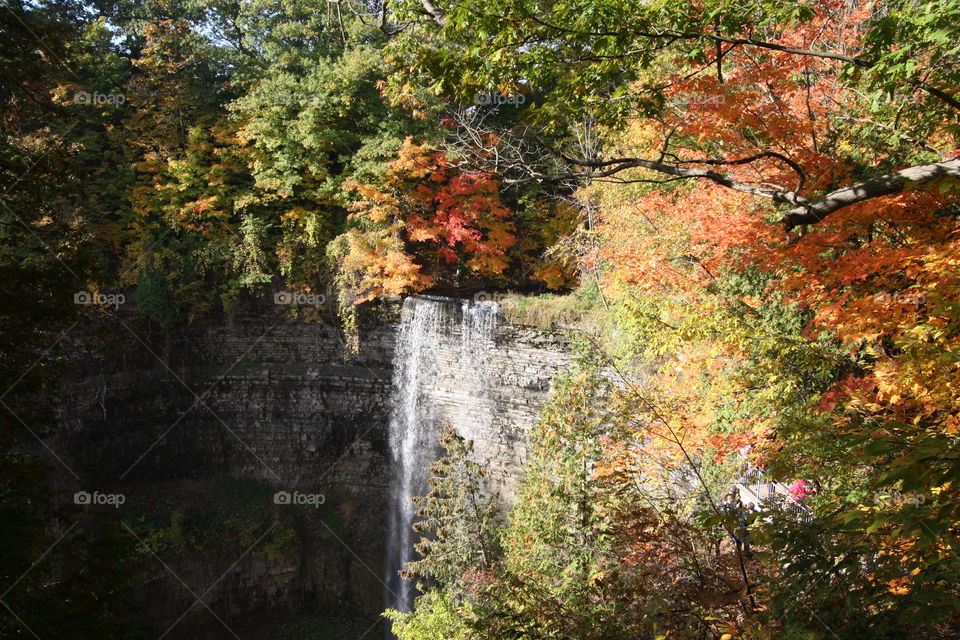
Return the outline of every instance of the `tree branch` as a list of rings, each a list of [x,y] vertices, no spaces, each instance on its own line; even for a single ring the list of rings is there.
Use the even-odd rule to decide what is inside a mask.
[[[785,213],[782,222],[788,232],[797,226],[816,223],[838,210],[850,205],[877,197],[895,194],[908,188],[946,177],[960,178],[960,156],[946,161],[912,167],[879,176],[837,189],[819,198],[801,203]]]
[[[697,178],[709,180],[717,184],[737,191],[772,200],[779,203],[795,205],[802,204],[805,200],[797,196],[795,191],[766,187],[748,183],[739,182],[722,173],[705,169],[681,167],[677,165],[685,163],[720,164],[744,164],[763,157],[775,157],[783,159],[781,155],[770,152],[758,154],[749,158],[727,161],[714,160],[692,161],[681,161],[676,164],[671,164],[636,158],[621,158],[613,160],[597,161],[570,158],[561,154],[561,158],[571,164],[599,170],[601,171],[590,171],[586,175],[597,178],[608,177],[630,168],[642,168],[682,178]]]
[[[960,178],[960,157],[935,163],[911,167],[865,180],[836,189],[818,198],[810,199],[798,196],[795,191],[781,190],[735,181],[726,175],[710,170],[690,168],[633,158],[591,162],[581,161],[564,157],[569,163],[603,170],[589,173],[594,177],[609,176],[628,168],[639,167],[682,178],[699,178],[708,180],[736,191],[773,200],[778,203],[794,205],[784,215],[781,221],[788,232],[801,225],[817,223],[836,211],[853,204],[874,198],[898,193],[906,189],[947,177]],[[734,161],[705,161],[704,164],[742,164],[770,154],[760,154],[752,157]]]
[[[631,157],[601,158],[575,157],[558,149],[529,129],[507,132],[486,127],[484,119],[491,114],[479,114],[473,110],[466,110],[455,114],[460,134],[453,145],[462,155],[462,165],[472,170],[489,172],[498,176],[506,186],[534,182],[554,182],[574,188],[578,180],[605,180],[632,168],[643,168],[672,178],[661,181],[642,179],[638,181],[655,183],[689,179],[704,179],[724,187],[791,207],[780,220],[788,232],[801,225],[814,224],[844,207],[870,199],[898,193],[906,189],[946,177],[960,178],[960,156],[930,164],[914,166],[841,187],[822,195],[805,197],[798,195],[806,174],[798,163],[781,153],[766,151],[735,159],[666,159],[663,147],[657,160]],[[744,165],[765,158],[774,159],[789,166],[798,176],[798,186],[792,189],[780,185],[740,181],[711,167]]]
[[[420,0],[420,3],[424,11],[438,26],[443,27],[446,22],[446,17],[444,11],[438,7],[430,0]]]
[[[789,54],[837,61],[867,70],[872,68],[877,64],[861,57],[833,51],[792,47],[750,37],[729,37],[716,32],[695,32],[679,31],[667,28],[653,31],[646,29],[628,31],[635,36],[655,40],[660,39],[696,41],[702,39],[708,39],[717,44],[724,43],[731,45],[731,48],[739,46],[755,47]],[[527,11],[523,17],[554,32],[580,36],[607,37],[623,37],[623,30],[609,31],[604,30],[584,31],[553,24]],[[902,81],[933,96],[956,110],[960,111],[960,100],[947,92],[931,85],[918,76],[904,77]],[[420,0],[426,11],[438,25],[443,26],[445,18],[442,12],[437,10],[430,0]],[[506,20],[506,16],[494,14],[483,14],[479,14]],[[719,55],[715,63],[721,64]]]
[[[872,69],[876,64],[862,58],[829,51],[796,48],[751,38],[736,38],[723,36],[717,33],[692,34],[688,33],[671,33],[671,35],[680,39],[695,39],[704,38],[737,46],[751,46],[796,55],[835,60],[864,69]],[[931,85],[917,76],[903,78],[903,81],[919,90],[926,92],[952,107],[953,109],[960,110],[960,100],[940,89]],[[652,34],[643,34],[648,37]]]

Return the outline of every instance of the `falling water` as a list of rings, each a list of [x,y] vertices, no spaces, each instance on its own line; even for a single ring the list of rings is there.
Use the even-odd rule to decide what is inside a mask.
[[[411,611],[416,593],[414,585],[396,574],[404,565],[417,557],[414,547],[417,538],[412,529],[416,516],[412,497],[426,493],[429,466],[440,454],[438,442],[442,425],[448,421],[463,437],[474,438],[476,425],[489,425],[490,416],[489,403],[482,402],[486,363],[492,350],[493,336],[499,317],[497,303],[464,301],[458,306],[453,300],[433,298],[407,298],[403,304],[394,358],[393,402],[389,433],[394,472],[391,494],[391,510],[389,524],[389,551],[386,581],[388,606],[406,612]],[[449,415],[431,396],[429,387],[443,384],[443,380],[471,398],[471,426],[457,423],[456,415]]]
[[[412,524],[415,516],[415,507],[410,498],[421,493],[426,484],[426,468],[435,456],[431,420],[425,414],[429,407],[424,406],[421,378],[429,378],[436,366],[435,352],[441,336],[445,311],[443,302],[407,297],[401,311],[401,320],[395,350],[393,380],[393,403],[389,433],[394,472],[391,490],[391,509],[389,525],[389,552],[386,582],[390,607],[406,612],[411,611],[414,594],[412,584],[396,573],[414,557]]]

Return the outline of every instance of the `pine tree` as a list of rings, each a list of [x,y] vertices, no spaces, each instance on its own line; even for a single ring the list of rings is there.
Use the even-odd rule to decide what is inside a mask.
[[[404,640],[420,640],[465,637],[470,621],[475,621],[476,596],[491,579],[500,555],[498,540],[501,519],[496,497],[484,491],[485,469],[471,458],[473,443],[464,439],[451,427],[446,426],[440,442],[447,454],[431,466],[430,492],[425,496],[415,498],[420,519],[413,528],[423,535],[415,548],[423,558],[407,564],[401,575],[417,582],[417,586],[424,594],[417,599],[416,613],[405,614],[390,610],[385,614],[394,624],[393,632]]]

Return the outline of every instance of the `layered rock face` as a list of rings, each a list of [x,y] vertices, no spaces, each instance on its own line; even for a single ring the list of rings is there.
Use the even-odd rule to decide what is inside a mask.
[[[333,316],[310,322],[292,319],[273,308],[248,309],[223,322],[206,322],[176,333],[159,331],[134,311],[100,321],[80,340],[74,377],[63,387],[61,413],[68,435],[57,447],[81,479],[77,490],[124,493],[126,501],[116,518],[157,555],[146,554],[148,566],[143,595],[149,620],[164,630],[186,612],[172,633],[194,637],[271,637],[262,621],[303,614],[333,615],[376,620],[384,605],[391,486],[396,465],[389,446],[397,322],[381,322],[361,329],[361,352],[348,359]],[[448,422],[475,442],[476,455],[490,470],[493,490],[510,500],[526,454],[526,435],[549,392],[551,379],[570,362],[562,337],[496,321],[476,371],[463,368],[464,349],[475,348],[452,321],[436,341],[437,374],[421,381],[423,397],[438,422]]]
[[[346,361],[342,340],[331,318],[316,324],[289,319],[269,309],[237,316],[222,323],[207,323],[171,334],[161,333],[137,316],[106,323],[99,345],[81,365],[80,374],[66,389],[68,410],[63,418],[72,431],[83,431],[83,446],[77,449],[82,465],[98,482],[122,479],[134,482],[196,478],[221,472],[276,483],[315,480],[324,476],[345,480],[354,474],[340,460],[358,440],[383,453],[384,431],[390,396],[393,326],[365,331],[362,352]]]
[[[64,387],[62,417],[71,437],[64,445],[69,463],[82,478],[80,489],[127,496],[118,518],[158,554],[147,557],[146,618],[164,629],[196,604],[174,631],[198,637],[226,637],[261,620],[312,612],[373,618],[382,607],[383,520],[389,488],[389,458],[386,441],[391,386],[392,326],[366,331],[362,352],[347,362],[339,333],[331,321],[303,323],[268,308],[249,310],[221,323],[208,322],[178,332],[162,333],[135,312],[102,321],[81,341],[92,348],[78,357],[76,377]],[[206,592],[202,601],[230,626],[229,632],[196,598]]]
[[[388,562],[384,576],[390,607],[403,611],[411,610],[416,595],[409,581],[398,578],[398,571],[416,558],[412,526],[417,517],[412,499],[428,492],[429,465],[442,453],[437,447],[444,425],[451,425],[461,436],[473,442],[473,456],[487,472],[485,490],[498,496],[503,503],[512,503],[526,455],[528,433],[548,395],[551,380],[570,362],[561,337],[506,325],[497,305],[493,302],[436,298],[408,298],[403,305],[395,342],[391,423],[389,430],[393,479],[390,502]]]
[[[416,337],[429,342],[420,354],[416,416],[419,421],[428,423],[424,429],[436,441],[444,424],[450,424],[464,437],[474,441],[474,457],[489,473],[488,489],[510,504],[527,454],[528,435],[550,393],[552,380],[569,366],[572,357],[567,340],[558,334],[505,323],[495,304],[445,299],[410,299],[403,310],[410,315],[431,312],[433,325]]]

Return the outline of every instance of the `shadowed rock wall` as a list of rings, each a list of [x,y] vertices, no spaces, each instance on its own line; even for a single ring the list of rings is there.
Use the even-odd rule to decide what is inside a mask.
[[[345,361],[343,343],[332,317],[309,323],[288,318],[272,308],[248,309],[227,320],[204,322],[184,330],[163,333],[135,311],[97,319],[77,341],[76,373],[63,389],[60,411],[68,433],[56,446],[81,479],[77,490],[122,493],[128,497],[116,517],[158,555],[145,576],[144,595],[150,619],[163,630],[189,610],[171,633],[193,637],[271,637],[261,626],[264,620],[308,613],[375,619],[384,603],[386,520],[391,472],[388,436],[395,323],[387,321],[361,329],[361,353]],[[436,418],[450,423],[475,442],[476,455],[490,470],[492,488],[510,500],[526,454],[526,435],[549,392],[551,378],[570,362],[562,337],[527,328],[498,325],[482,371],[467,376],[461,365],[463,337],[454,330],[442,337],[441,353],[450,363],[424,389],[437,409]],[[324,496],[323,504],[276,504],[275,492]]]

